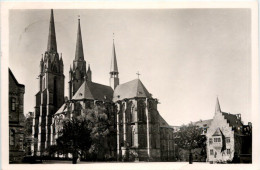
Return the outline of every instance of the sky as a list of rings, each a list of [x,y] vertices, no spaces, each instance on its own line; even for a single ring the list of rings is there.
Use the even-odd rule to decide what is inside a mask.
[[[55,9],[54,15],[58,52],[62,54],[64,64],[65,86],[65,95],[68,96],[68,78],[69,68],[75,56],[77,28],[78,17],[80,16],[85,61],[91,66],[93,82],[109,85],[109,75],[112,52],[113,32],[115,41],[120,83],[124,83],[137,78],[137,71],[141,74],[140,79],[154,98],[159,99],[158,109],[163,118],[171,125],[181,125],[193,121],[213,119],[217,95],[219,99],[222,111],[234,114],[240,113],[244,122],[252,121],[251,100],[251,46],[250,9],[116,9],[95,9],[75,10]],[[20,84],[25,84],[24,113],[33,112],[35,104],[35,95],[39,89],[38,75],[41,56],[47,49],[47,43],[49,26],[50,10],[10,10],[9,23],[9,66]]]

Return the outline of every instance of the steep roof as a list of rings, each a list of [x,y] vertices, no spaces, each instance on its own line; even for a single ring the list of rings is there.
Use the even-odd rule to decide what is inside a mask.
[[[243,126],[241,119],[239,119],[236,115],[223,112],[222,113],[222,114],[229,124],[230,126],[235,127],[236,130],[237,128]]]
[[[24,88],[25,86],[24,85],[19,83],[13,74],[10,68],[9,69],[9,79],[12,78],[17,86],[19,86]],[[10,80],[9,81],[10,83]]]
[[[78,90],[73,97],[72,100],[81,100],[86,99],[93,100],[108,101],[112,101],[113,95],[113,89],[109,86],[104,85],[88,81],[84,81],[80,88]]]
[[[140,80],[141,79],[137,79],[133,80],[123,84],[117,86],[114,92],[113,99],[114,103],[115,102],[119,100],[128,99],[138,97],[143,98],[141,97],[147,98],[151,98],[151,95]]]

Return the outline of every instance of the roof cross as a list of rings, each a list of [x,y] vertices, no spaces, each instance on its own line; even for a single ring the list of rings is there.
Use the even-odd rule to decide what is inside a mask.
[[[135,74],[137,74],[139,80],[139,76],[141,75],[139,72],[139,71]]]

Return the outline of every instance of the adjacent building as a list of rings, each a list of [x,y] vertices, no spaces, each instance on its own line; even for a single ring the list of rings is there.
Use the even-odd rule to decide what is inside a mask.
[[[12,163],[17,162],[21,162],[25,152],[24,151],[23,145],[24,135],[24,119],[25,121],[24,112],[24,99],[25,87],[23,84],[19,84],[15,77],[10,69],[9,70],[9,162]]]
[[[248,163],[252,161],[252,126],[250,122],[249,125],[243,125],[241,118],[241,114],[232,114],[221,111],[220,104],[218,98],[217,99],[215,110],[215,114],[211,123],[207,131],[207,161],[212,163],[227,162],[248,162]]]

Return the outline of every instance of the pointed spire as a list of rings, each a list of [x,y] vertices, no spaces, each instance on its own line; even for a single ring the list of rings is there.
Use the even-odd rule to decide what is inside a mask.
[[[60,55],[60,62],[63,63],[62,52]]]
[[[81,29],[80,24],[80,17],[78,20],[78,30],[77,35],[76,50],[75,59],[76,61],[80,60],[84,60],[83,46],[82,41]]]
[[[50,52],[50,51],[57,52],[56,36],[55,29],[54,20],[53,9],[51,9],[50,23],[49,28],[49,33],[48,40],[47,51]]]
[[[87,69],[88,72],[91,71],[90,66],[90,64],[88,64],[88,71]]]
[[[114,72],[118,73],[118,69],[116,55],[115,47],[114,40],[114,32],[113,35],[113,45],[112,54],[111,67],[110,71],[111,73]]]
[[[221,110],[218,97],[217,97],[215,109],[215,115],[217,113],[221,113]]]

